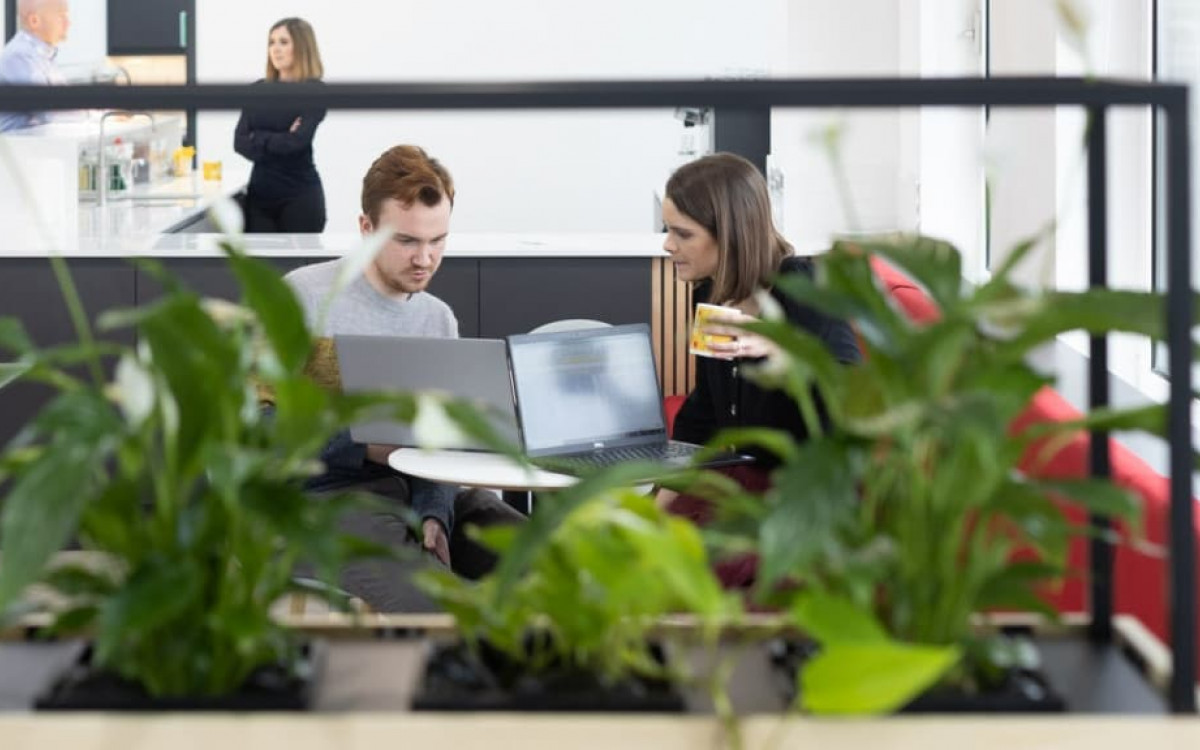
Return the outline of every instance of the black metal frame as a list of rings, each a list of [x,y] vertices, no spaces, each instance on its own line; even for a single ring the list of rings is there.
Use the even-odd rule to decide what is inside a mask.
[[[1089,113],[1088,148],[1089,280],[1094,287],[1107,284],[1106,115],[1113,106],[1149,106],[1162,113],[1166,121],[1167,207],[1167,339],[1170,362],[1168,433],[1170,453],[1170,623],[1173,663],[1168,699],[1172,712],[1196,712],[1196,563],[1192,483],[1191,390],[1190,384],[1192,311],[1188,88],[1178,84],[1070,78],[1009,77],[966,79],[887,79],[684,81],[624,81],[410,84],[296,84],[274,87],[231,85],[124,87],[0,87],[0,112],[93,108],[230,110],[248,108],[387,110],[441,109],[447,110],[707,107],[741,109],[781,107],[809,108],[960,107],[1020,107],[1083,106]],[[1103,641],[1111,638],[1112,592],[1112,549],[1102,541],[1092,545],[1092,636]],[[1103,407],[1108,401],[1107,340],[1101,336],[1091,340],[1090,404]],[[1092,473],[1109,475],[1109,442],[1101,432],[1092,439]]]

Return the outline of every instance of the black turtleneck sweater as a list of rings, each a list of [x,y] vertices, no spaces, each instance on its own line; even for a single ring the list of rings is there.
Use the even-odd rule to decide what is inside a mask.
[[[234,143],[235,151],[254,163],[248,188],[249,198],[264,201],[288,200],[295,197],[314,185],[320,185],[320,179],[313,161],[312,141],[318,126],[325,116],[325,110],[299,111],[276,109],[244,110],[236,127]],[[290,132],[291,126],[298,116],[302,122],[295,132]],[[255,83],[270,85],[272,82],[261,80]]]
[[[786,392],[761,388],[743,377],[742,367],[755,359],[724,360],[706,357],[696,357],[696,385],[677,414],[672,431],[673,439],[700,444],[706,443],[719,429],[744,426],[769,427],[788,431],[799,441],[807,440],[808,432],[798,407]],[[856,335],[848,323],[828,316],[787,296],[777,289],[771,289],[770,294],[782,307],[787,320],[821,339],[837,359],[844,363],[858,362],[861,358]],[[802,273],[812,278],[814,270],[812,257],[788,257],[780,266],[781,274]],[[758,460],[758,466],[769,469],[778,464],[774,455],[748,449]],[[694,298],[696,302],[706,302],[711,292],[711,282],[706,281],[695,287]]]

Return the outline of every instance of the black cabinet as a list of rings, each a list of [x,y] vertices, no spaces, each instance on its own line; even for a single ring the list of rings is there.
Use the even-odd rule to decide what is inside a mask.
[[[46,258],[7,258],[0,261],[0,317],[12,316],[21,320],[36,346],[45,347],[77,341],[77,336],[49,262]],[[133,270],[128,263],[117,259],[69,259],[68,265],[94,333],[101,338],[132,346],[135,340],[134,330],[126,329],[101,333],[93,328],[100,313],[110,309],[132,307],[135,302]],[[43,385],[18,381],[0,390],[0,444],[7,442],[53,395],[54,391]],[[111,376],[115,362],[106,362],[106,373]],[[8,360],[9,354],[2,353],[0,360]],[[87,375],[80,369],[79,376]]]
[[[194,32],[194,15],[195,0],[107,0],[107,31],[108,55],[140,55],[185,54],[189,45],[189,38]]]
[[[480,260],[480,337],[493,338],[527,332],[542,324],[569,318],[593,319],[611,324],[649,323],[651,319],[651,261],[647,258],[503,258]]]
[[[464,337],[479,336],[479,279],[478,262],[473,259],[445,259],[429,287],[430,292],[449,304],[458,319],[460,335]],[[173,258],[162,261],[164,268],[179,279],[184,286],[203,296],[236,301],[241,295],[237,281],[224,258]],[[161,285],[148,271],[138,269],[135,295],[138,304],[145,304],[162,295]],[[275,257],[262,259],[270,261],[282,275],[298,267],[330,260],[316,257]]]
[[[428,290],[452,307],[462,337],[501,338],[510,334],[526,332],[544,323],[567,318],[588,318],[616,324],[651,321],[651,259],[644,258],[446,258]],[[37,346],[47,346],[77,339],[47,258],[5,258],[0,260],[0,316],[14,316],[22,320]],[[154,275],[119,258],[71,258],[68,262],[88,315],[93,324],[100,312],[113,308],[149,304],[162,295],[162,287]],[[237,301],[241,291],[224,257],[159,259],[166,270],[199,295]],[[9,439],[46,403],[52,392],[37,384],[17,383],[0,390],[0,443]],[[282,274],[298,267],[328,259],[311,257],[281,257],[268,259]],[[132,346],[137,339],[133,329],[102,334],[112,340]],[[110,376],[113,362],[105,364]],[[8,357],[0,351],[0,362]]]
[[[480,336],[480,280],[479,261],[471,258],[448,258],[443,260],[430,285],[428,291],[449,305],[458,320],[460,338],[474,338]]]
[[[241,297],[240,287],[226,259],[222,258],[174,258],[161,261],[166,271],[177,278],[184,287],[204,297],[212,297],[237,302]],[[152,274],[142,269],[137,269],[136,300],[139,305],[149,303],[162,295],[162,286]],[[301,266],[328,260],[323,258],[263,258],[279,269],[281,275]]]

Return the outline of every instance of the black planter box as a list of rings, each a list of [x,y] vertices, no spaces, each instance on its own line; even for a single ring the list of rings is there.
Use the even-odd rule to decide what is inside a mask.
[[[685,700],[679,689],[668,681],[642,677],[629,677],[612,684],[603,684],[597,675],[576,668],[551,665],[539,675],[527,674],[520,665],[498,650],[482,643],[477,658],[462,641],[434,646],[427,659],[411,705],[413,710],[433,711],[576,712],[634,712],[681,713],[685,711]],[[651,646],[651,654],[661,664],[665,664],[664,651],[658,646]]]
[[[958,690],[937,686],[918,696],[896,712],[901,714],[912,713],[1059,713],[1067,710],[1066,700],[1052,687],[1044,672],[1025,669],[1011,669],[1004,676],[999,685],[978,693],[968,693]],[[790,704],[796,697],[796,675],[804,661],[816,655],[818,649],[812,642],[775,640],[769,644],[770,659],[785,697]]]
[[[195,711],[241,712],[250,711],[306,711],[312,706],[315,688],[323,671],[326,648],[322,641],[312,641],[302,645],[300,662],[294,675],[284,665],[272,665],[256,670],[237,693],[223,696],[151,696],[139,685],[109,672],[96,670],[91,665],[91,646],[85,648],[75,663],[34,700],[34,709],[45,711],[132,711],[136,712]]]

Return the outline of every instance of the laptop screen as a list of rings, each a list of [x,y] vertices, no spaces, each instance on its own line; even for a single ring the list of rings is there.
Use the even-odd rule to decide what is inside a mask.
[[[619,445],[660,442],[666,439],[660,392],[648,326],[641,324],[555,333],[512,336],[508,337],[510,365],[525,448],[530,456],[561,454]]]

